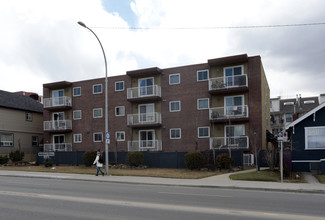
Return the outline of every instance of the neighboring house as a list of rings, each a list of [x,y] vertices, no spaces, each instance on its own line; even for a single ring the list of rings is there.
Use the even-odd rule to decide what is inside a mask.
[[[251,152],[253,147],[265,148],[267,144],[266,139],[266,131],[270,129],[270,110],[269,97],[270,93],[260,56],[249,57],[244,54],[235,56],[212,59],[206,63],[162,69],[158,67],[129,71],[124,75],[108,78],[108,126],[111,136],[109,151],[149,151],[172,152],[206,151],[232,148]],[[80,151],[104,149],[105,130],[104,113],[105,109],[104,102],[105,78],[74,82],[61,81],[43,85],[44,105],[44,151]]]
[[[21,91],[19,91],[14,93],[30,97],[35,100],[41,103],[43,103],[43,96],[38,95],[37,93],[29,92]]]
[[[42,104],[27,96],[21,95],[0,90],[0,154],[8,154],[12,151],[19,150],[19,149],[25,153],[24,160],[29,161],[35,161],[37,152],[43,148],[40,145],[43,138],[43,131],[42,127],[43,121],[43,106]]]
[[[298,119],[286,126],[286,129],[289,133],[291,143],[292,159],[292,167],[293,171],[314,171],[318,172],[321,171],[325,175],[325,101],[322,104],[316,107]]]

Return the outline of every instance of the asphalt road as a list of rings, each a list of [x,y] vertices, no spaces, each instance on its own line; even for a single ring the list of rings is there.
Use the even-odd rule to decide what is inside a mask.
[[[65,220],[76,219],[169,219],[242,219],[305,219],[325,219],[325,195],[294,193],[267,192],[250,190],[236,190],[209,188],[142,185],[136,184],[120,184],[104,182],[78,181],[51,179],[8,177],[0,177],[0,220],[45,219]]]

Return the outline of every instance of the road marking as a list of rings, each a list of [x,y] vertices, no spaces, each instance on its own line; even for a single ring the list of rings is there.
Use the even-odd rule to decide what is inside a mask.
[[[188,193],[184,193],[168,192],[158,192],[159,194],[163,194],[178,195],[184,195],[195,196],[210,197],[219,197],[228,198],[232,198],[233,196],[216,195],[198,194]]]
[[[186,205],[167,204],[159,203],[138,202],[134,201],[113,200],[96,198],[80,197],[72,196],[56,195],[36,193],[32,193],[9,191],[0,191],[0,195],[15,196],[53,200],[67,201],[72,202],[87,203],[91,203],[105,205],[111,205],[128,207],[148,209],[153,209],[175,211],[180,211],[196,213],[215,214],[242,217],[240,216],[251,217],[261,219],[262,216],[273,219],[279,219],[283,220],[287,219],[294,220],[303,220],[307,219],[312,220],[324,220],[324,218],[322,217],[283,213],[277,213],[248,210],[230,209],[219,208],[209,207],[202,207]]]

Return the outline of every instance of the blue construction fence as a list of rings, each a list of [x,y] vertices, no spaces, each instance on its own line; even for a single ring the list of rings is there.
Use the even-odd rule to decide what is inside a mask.
[[[144,157],[144,161],[143,165],[153,168],[186,168],[184,159],[186,152],[155,152],[145,151],[141,153],[143,153]],[[86,151],[72,151],[68,152],[54,152],[54,156],[53,153],[49,156],[54,164],[59,165],[83,165],[83,155]],[[109,164],[126,164],[126,159],[128,152],[109,152]],[[213,154],[213,151],[200,152],[205,156],[207,164],[213,165],[215,160],[214,159],[214,155],[217,156],[222,153],[228,153],[228,151],[217,151]],[[234,158],[235,162],[234,166],[243,166],[243,151],[232,151],[230,156]],[[37,164],[43,164],[46,157],[42,156],[37,156]]]

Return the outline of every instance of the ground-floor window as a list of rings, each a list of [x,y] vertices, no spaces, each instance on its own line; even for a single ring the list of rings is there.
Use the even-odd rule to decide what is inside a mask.
[[[12,147],[13,145],[14,136],[13,134],[5,133],[0,133],[0,147]]]
[[[322,127],[305,127],[305,149],[325,149],[325,128],[324,126]]]

